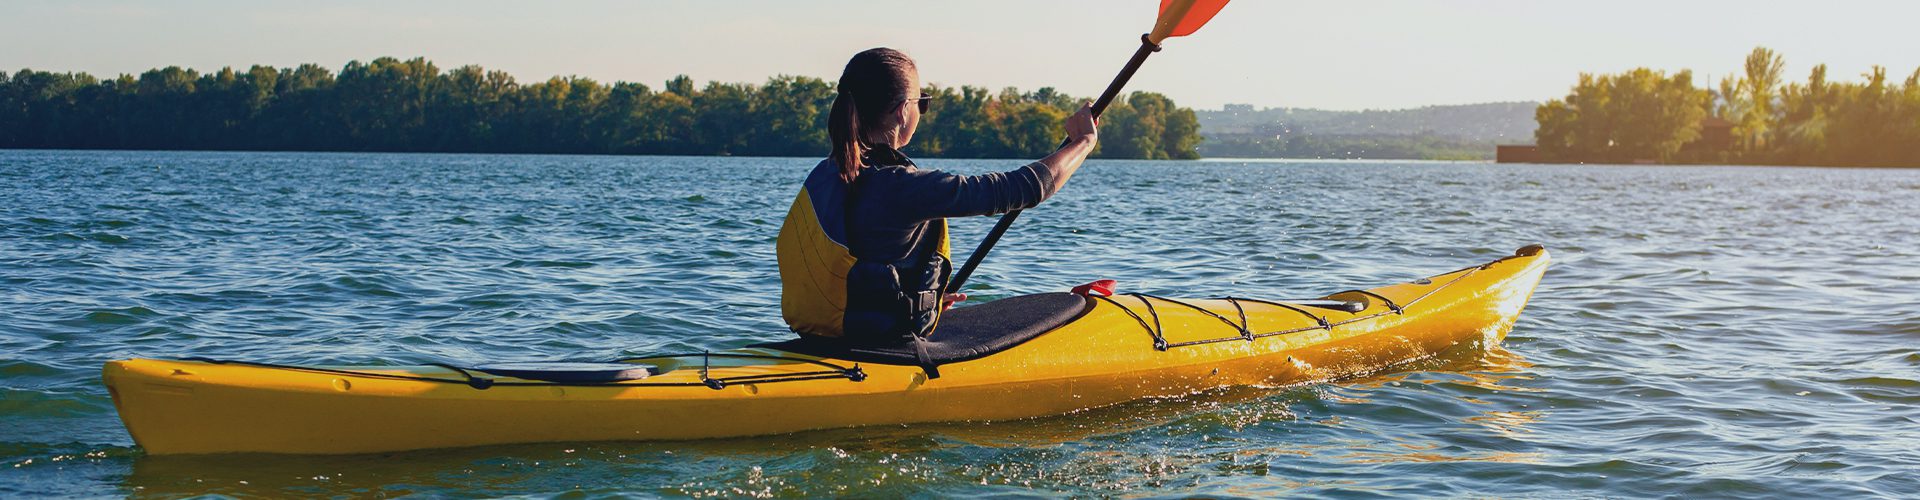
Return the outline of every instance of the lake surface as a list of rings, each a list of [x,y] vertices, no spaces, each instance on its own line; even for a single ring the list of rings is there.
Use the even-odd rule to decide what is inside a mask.
[[[1530,165],[1394,162],[1091,162],[1059,197],[1024,216],[974,279],[980,299],[1057,290],[1097,278],[1119,279],[1123,289],[1175,296],[1301,297],[1404,280],[1488,261],[1531,242],[1548,245],[1557,260],[1502,350],[1424,362],[1370,378],[1296,388],[1242,388],[1024,421],[881,427],[687,443],[575,443],[336,457],[145,457],[121,428],[98,374],[114,358],[207,356],[285,363],[371,364],[596,359],[782,340],[773,238],[811,159],[428,155],[0,151],[0,495],[482,496],[632,493],[645,496],[1147,495],[1920,497],[1920,170]],[[924,161],[928,166],[970,172],[1017,167],[1021,161]],[[956,221],[956,247],[970,249],[993,219]]]

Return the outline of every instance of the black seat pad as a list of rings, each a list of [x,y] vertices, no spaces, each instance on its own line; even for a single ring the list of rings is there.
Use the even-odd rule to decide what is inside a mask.
[[[1046,293],[1008,298],[968,307],[960,307],[944,312],[937,329],[925,344],[933,364],[945,364],[981,358],[1011,348],[1075,320],[1091,309],[1092,301],[1083,296],[1066,293]],[[858,346],[837,340],[807,337],[783,342],[758,344],[751,347],[776,349],[800,354],[880,364],[911,365],[919,364],[912,343],[889,346]]]

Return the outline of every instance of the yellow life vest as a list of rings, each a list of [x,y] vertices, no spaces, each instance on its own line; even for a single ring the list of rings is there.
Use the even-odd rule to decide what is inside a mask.
[[[814,168],[790,208],[777,238],[776,251],[782,291],[781,303],[783,317],[791,330],[804,335],[835,338],[843,337],[848,288],[847,278],[856,261],[848,249],[845,226],[848,186],[838,178],[839,166],[827,159]],[[943,258],[951,258],[946,220],[931,220],[939,234],[935,250]]]

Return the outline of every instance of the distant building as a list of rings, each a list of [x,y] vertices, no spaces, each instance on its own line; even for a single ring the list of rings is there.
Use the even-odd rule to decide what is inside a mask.
[[[1496,163],[1537,163],[1541,161],[1537,146],[1531,145],[1498,145],[1496,151]]]
[[[1732,129],[1736,126],[1733,122],[1714,116],[1708,116],[1700,121],[1700,135],[1698,139],[1683,146],[1682,151],[1686,153],[1717,153],[1731,150],[1733,145],[1733,136]]]

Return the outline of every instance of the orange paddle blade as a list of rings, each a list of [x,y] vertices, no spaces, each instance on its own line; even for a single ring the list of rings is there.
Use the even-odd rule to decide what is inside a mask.
[[[1159,17],[1154,28],[1148,37],[1152,43],[1157,44],[1166,38],[1190,35],[1207,23],[1227,4],[1229,0],[1161,0]]]

